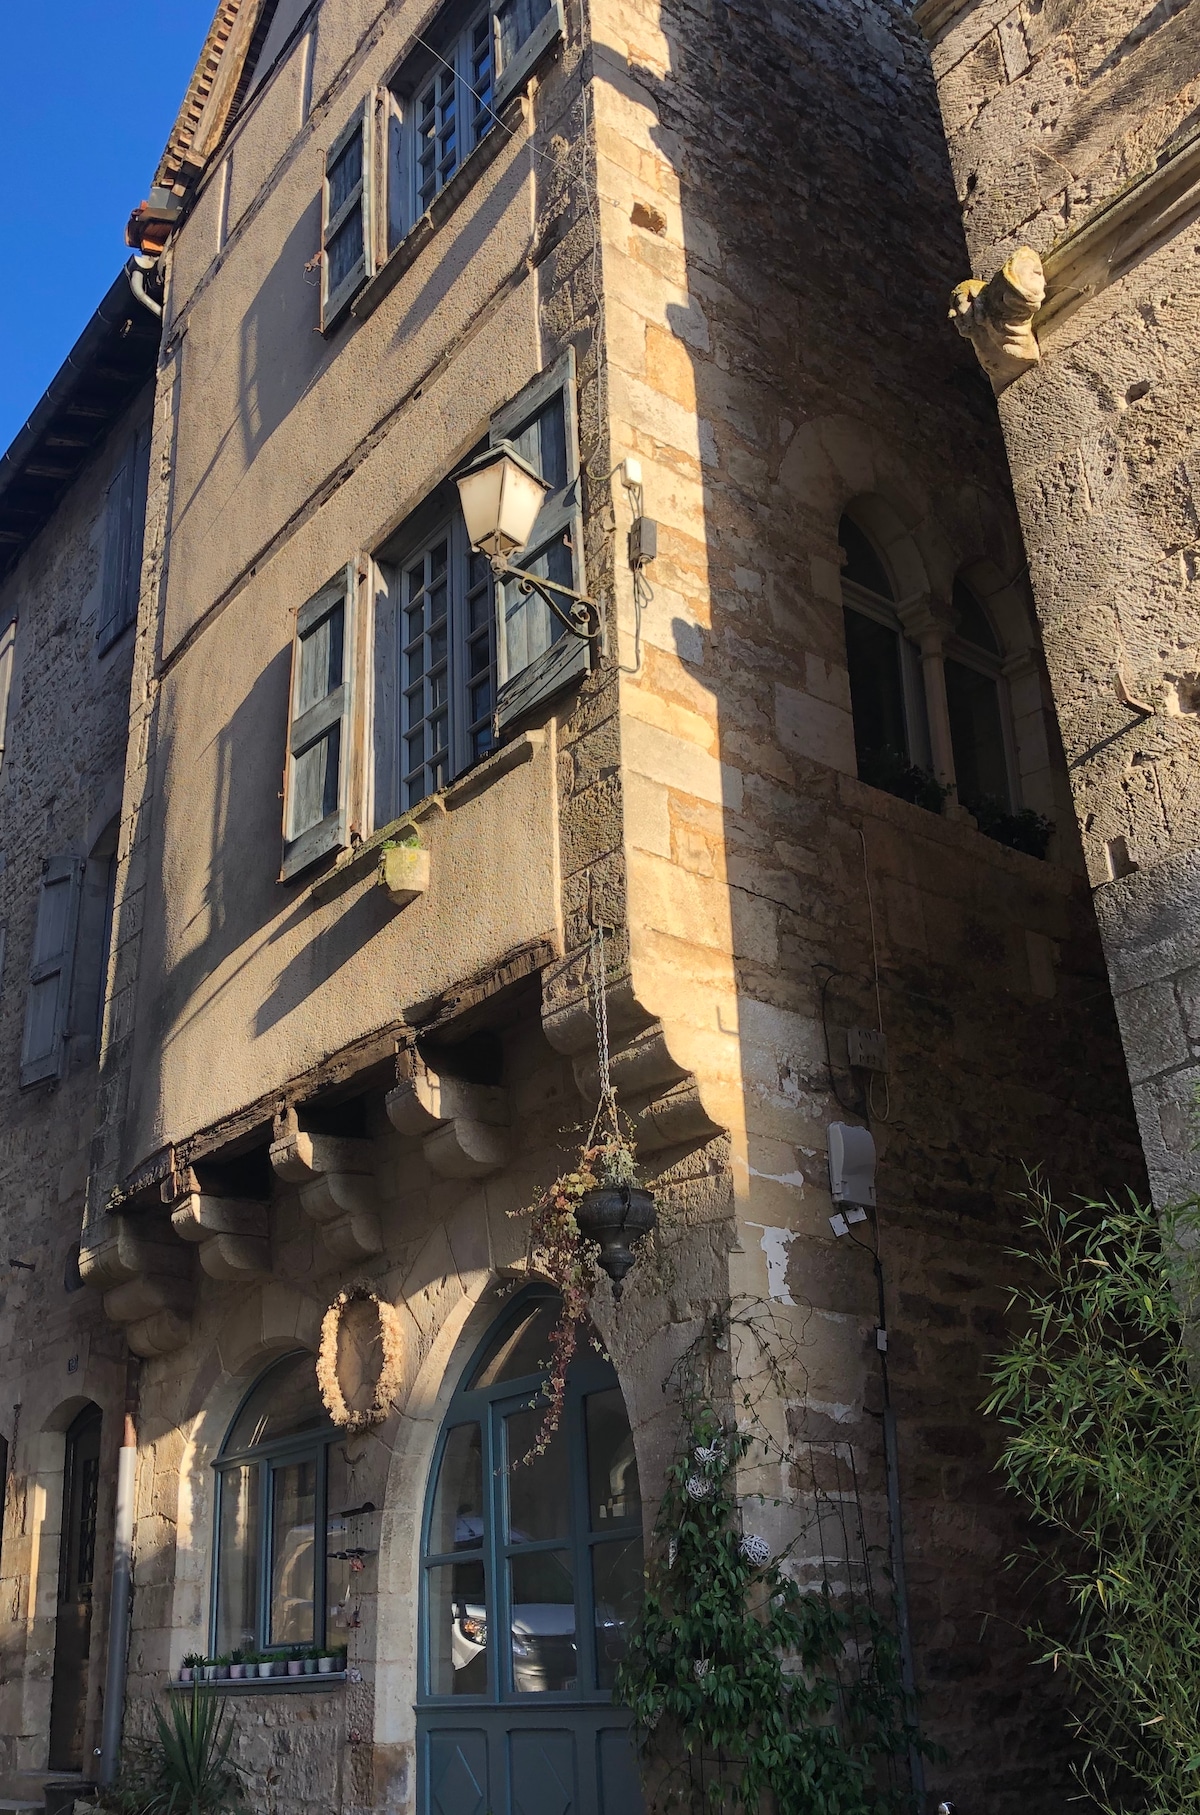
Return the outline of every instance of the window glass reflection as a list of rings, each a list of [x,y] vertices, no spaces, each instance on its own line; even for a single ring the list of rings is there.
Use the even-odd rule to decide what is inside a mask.
[[[473,1388],[486,1388],[504,1381],[524,1378],[544,1372],[550,1363],[552,1352],[549,1339],[557,1321],[557,1312],[552,1306],[543,1304],[534,1309],[501,1339],[485,1360],[471,1384]]]
[[[256,1647],[259,1612],[259,1471],[253,1464],[248,1464],[226,1470],[221,1480],[218,1540],[218,1587],[216,1633],[216,1654]]]
[[[440,1468],[429,1535],[430,1554],[440,1554],[477,1546],[483,1542],[484,1532],[481,1431],[477,1422],[454,1428],[448,1436]]]
[[[429,1693],[436,1695],[472,1695],[488,1692],[487,1653],[488,1636],[485,1568],[481,1559],[434,1566],[428,1573]]]
[[[512,1676],[514,1691],[521,1693],[573,1690],[578,1687],[578,1661],[576,1639],[574,1586],[568,1552],[554,1551],[515,1557],[510,1563]]]
[[[314,1525],[316,1498],[316,1458],[281,1465],[272,1470],[272,1510],[270,1642],[274,1644],[312,1644],[314,1633]]]
[[[568,1451],[565,1432],[561,1428],[553,1434],[544,1453],[525,1460],[537,1440],[544,1417],[543,1409],[539,1407],[514,1413],[505,1419],[508,1497],[508,1543],[515,1544],[568,1536],[570,1528]]]
[[[641,1519],[641,1503],[637,1463],[623,1396],[618,1387],[590,1395],[585,1402],[589,1481],[590,1522],[593,1532],[614,1521]]]
[[[615,1685],[616,1671],[626,1652],[630,1630],[640,1608],[643,1590],[643,1559],[641,1538],[595,1545],[592,1553],[595,1623],[597,1685],[610,1690]]]

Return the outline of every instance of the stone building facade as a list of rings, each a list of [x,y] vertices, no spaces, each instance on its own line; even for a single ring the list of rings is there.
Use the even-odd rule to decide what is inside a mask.
[[[45,1774],[82,1778],[99,1743],[113,1513],[110,1489],[125,1402],[126,1346],[80,1278],[78,1259],[93,1124],[128,717],[149,425],[160,323],[120,275],[0,467],[0,1202],[0,1456],[4,1492],[0,1544],[0,1793],[38,1807]]]
[[[929,40],[973,270],[986,279],[1023,242],[1042,256],[1047,296],[1035,323],[1042,359],[1003,391],[1000,409],[1061,732],[1153,1190],[1159,1203],[1177,1201],[1198,1186],[1191,1106],[1196,1077],[1196,812],[1191,781],[1196,754],[1197,666],[1194,364],[1197,340],[1195,84],[1200,55],[1194,8],[1140,4],[970,5],[928,0],[916,11]]]
[[[256,1807],[455,1815],[489,1806],[604,1812],[638,1804],[636,1768],[605,1677],[636,1598],[628,1575],[680,1440],[679,1383],[691,1370],[728,1420],[747,1390],[777,1448],[745,1474],[745,1520],[837,1583],[889,1580],[885,1410],[896,1417],[912,1655],[924,1729],[946,1752],[925,1788],[1002,1810],[1056,1803],[1062,1722],[1019,1646],[1020,1588],[1001,1568],[1022,1533],[993,1476],[980,1369],[1002,1334],[1013,1196],[1034,1164],[1062,1191],[1101,1191],[1138,1177],[1136,1132],[993,407],[966,347],[940,333],[936,307],[964,258],[924,47],[902,9],[604,0],[587,7],[223,3],[132,239],[165,284],[105,1028],[79,1268],[140,1366],[126,1734],[142,1732],[189,1655],[321,1647],[346,1669],[226,1681]],[[552,1445],[519,1521],[502,1464],[452,1476],[463,1430],[513,1452],[530,1387],[504,1398],[509,1318],[541,1314],[523,1210],[569,1161],[601,1088],[597,1027],[660,1217],[617,1301],[602,1280],[593,1313],[609,1362],[585,1353],[568,1414],[575,1474]],[[511,440],[548,489],[523,562],[597,602],[604,636],[578,636],[470,551],[453,480],[466,461]],[[891,1406],[885,1407],[872,1253],[832,1229],[829,1124],[869,1125],[878,1151],[878,1208],[860,1232],[883,1264]],[[355,1372],[356,1315],[387,1362],[384,1418],[357,1431],[326,1420],[338,1394],[372,1393]],[[592,1506],[582,1471],[604,1401],[611,1490]],[[525,1574],[524,1543],[575,1563],[570,1591]]]

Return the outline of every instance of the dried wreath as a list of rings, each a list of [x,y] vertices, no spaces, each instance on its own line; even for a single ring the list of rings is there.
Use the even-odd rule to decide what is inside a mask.
[[[347,1287],[338,1294],[324,1315],[316,1366],[316,1378],[323,1402],[334,1424],[350,1432],[362,1430],[385,1420],[402,1381],[406,1357],[405,1343],[401,1321],[395,1308],[368,1285],[360,1283]],[[351,1410],[346,1401],[338,1371],[339,1332],[347,1307],[356,1301],[374,1305],[378,1321],[382,1359],[370,1406],[360,1411]]]

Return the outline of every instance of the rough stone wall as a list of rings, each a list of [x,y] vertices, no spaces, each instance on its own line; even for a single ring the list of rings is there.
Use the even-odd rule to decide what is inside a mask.
[[[622,586],[622,761],[633,983],[717,1121],[731,1129],[737,1222],[730,1291],[791,1319],[807,1374],[785,1411],[794,1440],[843,1445],[855,1460],[873,1538],[884,1528],[871,1260],[831,1237],[824,1143],[831,1119],[870,1120],[881,1152],[879,1238],[888,1282],[915,1646],[926,1722],[950,1760],[928,1772],[932,1791],[999,1808],[1055,1805],[1062,1791],[1062,1719],[1014,1636],[1021,1592],[1000,1566],[1022,1528],[988,1473],[996,1442],[979,1417],[983,1358],[998,1345],[1022,1164],[1044,1162],[1058,1190],[1105,1190],[1142,1174],[1032,615],[992,401],[940,317],[962,254],[932,88],[920,42],[900,11],[873,5],[798,9],[615,2],[596,9],[597,118],[613,455],[638,454],[661,539],[638,654],[632,589]],[[1059,822],[1050,864],[1003,851],[970,827],[884,797],[856,780],[839,588],[838,518],[850,501],[868,499],[901,596],[925,590],[944,611],[956,572],[977,577],[1005,640],[1026,797]],[[845,1028],[876,1023],[889,1038],[889,1074],[869,1098],[846,1070]],[[1096,1115],[1113,1137],[1096,1151]]]
[[[1009,388],[999,404],[1064,746],[1155,1198],[1168,1203],[1197,1188],[1189,1109],[1197,1060],[1195,879],[1200,836],[1192,777],[1196,759],[1200,618],[1197,614],[1196,364],[1200,293],[1190,178],[1169,195],[1170,157],[1193,127],[1200,46],[1196,9],[1069,0],[1062,4],[925,8],[940,99],[974,270],[985,277],[1022,241],[1057,258],[1161,161],[1157,208],[1172,208],[1142,253],[1112,283],[1101,273],[1089,298],[1056,314],[1042,335],[1043,363]],[[1101,253],[1120,257],[1119,238]]]
[[[128,708],[132,634],[128,632],[100,656],[96,639],[103,551],[105,490],[149,404],[143,397],[116,428],[0,589],[0,623],[17,614],[17,637],[0,780],[0,1212],[0,1431],[10,1446],[0,1551],[0,1788],[29,1796],[17,1773],[46,1771],[57,1596],[65,1430],[89,1399],[104,1412],[103,1480],[112,1481],[124,1388],[124,1346],[92,1294],[78,1289],[77,1255],[96,1091],[96,1012],[102,979],[101,933],[90,915],[82,922],[66,1066],[62,1080],[20,1089],[19,1068],[35,920],[44,863],[57,855],[88,856],[119,808]],[[111,1494],[100,1495],[86,1750],[97,1740],[106,1631]]]

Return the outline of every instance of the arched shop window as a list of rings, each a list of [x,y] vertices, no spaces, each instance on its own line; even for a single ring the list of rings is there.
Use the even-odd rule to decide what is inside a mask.
[[[423,1815],[464,1815],[489,1808],[568,1808],[582,1815],[633,1815],[642,1805],[626,1714],[612,1703],[615,1675],[643,1594],[641,1494],[629,1422],[614,1366],[585,1334],[569,1371],[563,1419],[542,1454],[532,1455],[543,1418],[558,1298],[536,1288],[516,1301],[468,1367],[449,1407],[435,1458],[423,1529],[421,1648],[418,1720],[420,1766],[418,1806]]]
[[[956,579],[952,596],[955,618],[954,634],[945,647],[944,668],[958,800],[972,812],[990,807],[1008,813],[1014,805],[1006,691],[1002,670],[1003,653],[997,635],[984,609],[965,582]]]
[[[348,1596],[347,1564],[328,1553],[344,1548],[345,1464],[316,1384],[314,1356],[304,1351],[283,1357],[263,1373],[244,1399],[217,1458],[215,1581],[212,1645],[214,1655],[227,1655],[234,1650],[302,1649],[337,1641],[326,1631]]]
[[[861,779],[894,792],[901,791],[905,767],[929,767],[929,743],[919,649],[905,634],[895,608],[895,588],[881,557],[868,536],[849,515],[842,517],[837,535],[845,559],[841,574],[846,645],[858,772]]]

